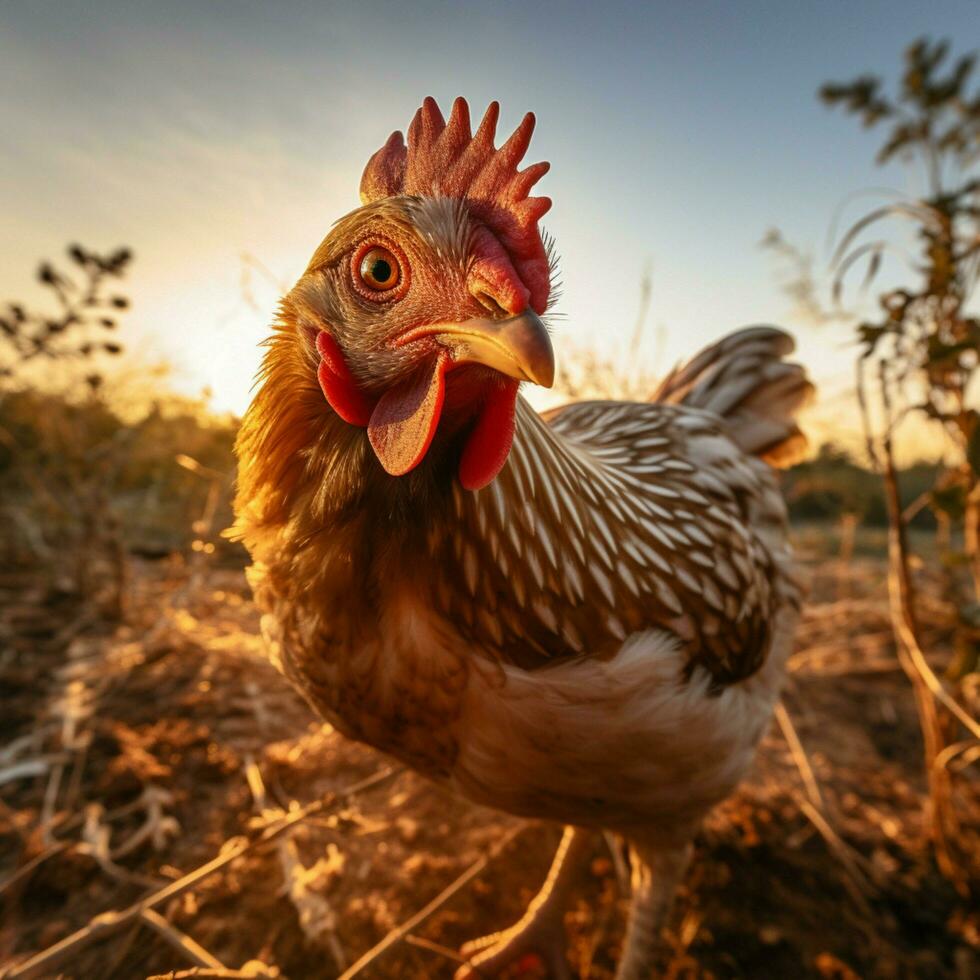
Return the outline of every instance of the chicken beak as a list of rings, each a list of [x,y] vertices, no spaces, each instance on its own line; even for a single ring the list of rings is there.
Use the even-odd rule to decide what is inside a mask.
[[[521,381],[529,381],[547,388],[553,386],[555,370],[554,352],[548,332],[540,318],[530,309],[520,314],[506,319],[476,318],[457,323],[440,324],[432,328],[431,333],[439,343],[449,351],[454,362],[458,364],[479,364]]]

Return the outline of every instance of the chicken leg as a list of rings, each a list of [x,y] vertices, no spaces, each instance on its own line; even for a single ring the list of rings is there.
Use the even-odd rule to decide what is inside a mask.
[[[553,980],[572,980],[566,956],[566,939],[563,923],[563,913],[568,893],[588,853],[591,834],[578,828],[566,827],[545,883],[528,907],[523,917],[509,929],[467,943],[461,952],[470,961],[456,971],[455,980],[479,980],[497,977],[500,971],[529,953],[537,953],[542,957]]]
[[[649,980],[653,977],[656,958],[662,943],[662,932],[669,915],[677,888],[690,861],[692,846],[688,844],[677,847],[655,847],[635,841],[631,842],[632,886],[632,898],[626,935],[615,980]]]

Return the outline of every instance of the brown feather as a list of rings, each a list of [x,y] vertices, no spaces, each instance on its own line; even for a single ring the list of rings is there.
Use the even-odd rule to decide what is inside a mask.
[[[786,363],[782,359],[793,352],[795,345],[790,335],[775,327],[757,326],[744,328],[725,337],[670,373],[651,397],[651,401],[687,406],[712,412],[725,420],[727,430],[740,448],[780,468],[792,465],[805,455],[807,442],[796,422],[796,416],[812,399],[814,388],[799,365]]]

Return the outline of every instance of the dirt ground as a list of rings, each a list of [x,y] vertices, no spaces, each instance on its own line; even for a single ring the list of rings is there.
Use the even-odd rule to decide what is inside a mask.
[[[353,796],[341,792],[392,764],[322,725],[261,656],[256,620],[241,570],[189,567],[173,559],[136,567],[126,625],[109,628],[74,598],[37,585],[27,573],[0,572],[0,976],[19,976],[20,965],[110,910],[124,910],[215,858],[273,831],[292,813],[294,829],[252,847],[179,894],[166,895],[145,918],[101,919],[99,929],[38,967],[37,976],[144,978],[211,962],[215,974],[334,978],[471,868],[473,877],[357,975],[404,980],[451,977],[460,943],[515,921],[542,880],[561,828],[521,821],[453,799],[409,772],[392,774]],[[888,625],[881,560],[861,558],[845,569],[830,561],[810,562],[813,584],[785,703],[814,770],[825,808],[808,803],[798,766],[778,725],[767,736],[751,779],[707,821],[673,917],[668,978],[971,978],[980,976],[980,924],[976,910],[938,872],[923,842],[924,784],[916,714],[907,681],[898,668]],[[578,975],[603,980],[613,977],[625,911],[614,852],[600,836],[566,918],[570,962]],[[929,647],[942,662],[946,637],[933,629]],[[320,800],[320,809],[300,820],[296,808]],[[539,964],[528,960],[520,975],[540,978]],[[963,804],[976,818],[977,796]]]

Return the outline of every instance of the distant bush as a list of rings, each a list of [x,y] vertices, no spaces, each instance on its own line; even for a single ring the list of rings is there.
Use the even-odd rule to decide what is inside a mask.
[[[46,573],[51,586],[95,600],[104,613],[120,616],[125,606],[130,553],[158,556],[187,549],[209,555],[218,550],[242,558],[237,546],[223,543],[216,535],[230,520],[229,498],[234,469],[232,448],[237,422],[211,416],[202,403],[161,392],[154,402],[148,388],[158,383],[152,371],[140,371],[136,388],[141,409],[126,403],[127,374],[114,363],[124,348],[116,334],[129,303],[118,287],[133,256],[125,247],[103,256],[76,245],[69,248],[69,273],[42,262],[36,275],[49,294],[51,310],[32,310],[13,302],[0,312],[0,567],[27,566]]]
[[[0,551],[8,561],[22,562],[65,552],[66,547],[100,534],[85,515],[93,510],[97,520],[115,524],[126,550],[154,557],[189,547],[199,535],[195,525],[205,511],[212,482],[222,486],[213,520],[218,530],[231,520],[229,500],[234,464],[232,449],[237,423],[229,418],[207,417],[196,405],[168,395],[137,421],[125,421],[102,400],[70,401],[60,394],[28,389],[8,394],[0,403],[0,493],[6,529],[0,536]]]
[[[0,317],[0,379],[6,386],[31,378],[30,370],[42,362],[84,366],[84,380],[91,389],[98,389],[103,379],[98,369],[103,358],[117,356],[123,352],[123,346],[113,334],[117,330],[119,314],[129,308],[129,299],[115,292],[107,294],[108,283],[124,276],[133,256],[129,248],[120,248],[107,255],[101,255],[76,244],[68,247],[67,253],[72,265],[72,272],[61,271],[49,262],[40,263],[36,277],[54,299],[54,312],[27,310],[22,303],[10,302]]]
[[[858,463],[848,451],[832,444],[823,444],[815,457],[796,466],[783,474],[784,488],[792,521],[801,522],[837,521],[846,514],[855,516],[861,524],[876,527],[888,527],[888,516],[885,498],[880,478],[876,473]],[[920,463],[904,469],[899,481],[903,499],[908,506],[933,489],[939,469],[936,464]],[[921,508],[914,516],[912,525],[924,528],[934,528],[936,523],[934,516],[928,508]]]

